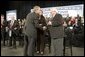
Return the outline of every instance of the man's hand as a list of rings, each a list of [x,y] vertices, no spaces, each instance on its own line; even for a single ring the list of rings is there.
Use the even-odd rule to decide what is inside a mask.
[[[42,26],[42,24],[39,24],[39,26]]]
[[[2,24],[1,27],[2,29]]]
[[[63,25],[65,27],[67,27],[67,25],[65,21]]]
[[[50,21],[46,24],[48,25],[52,25],[52,22]]]
[[[45,26],[43,26],[43,30],[46,30],[48,28]]]
[[[69,20],[68,25],[71,25],[71,21],[70,22]]]
[[[15,31],[17,28],[14,28]]]

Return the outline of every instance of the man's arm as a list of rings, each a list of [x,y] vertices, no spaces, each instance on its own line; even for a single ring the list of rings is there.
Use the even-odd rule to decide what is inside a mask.
[[[42,30],[45,30],[47,28],[44,26],[42,27],[43,24],[39,24],[38,19],[35,19],[34,22],[35,27]]]
[[[35,27],[42,30],[42,26],[39,24],[38,19],[34,19],[34,21],[33,22]]]

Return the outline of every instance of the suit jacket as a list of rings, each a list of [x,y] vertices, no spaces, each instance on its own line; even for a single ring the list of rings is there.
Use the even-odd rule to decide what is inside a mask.
[[[38,37],[37,36],[37,29],[35,28],[40,28],[38,22],[38,18],[39,18],[37,14],[33,12],[34,13],[29,13],[26,18],[25,24],[23,28],[23,33],[29,37],[34,38]]]
[[[64,36],[64,29],[62,24],[63,24],[62,16],[60,14],[56,14],[52,20],[52,25],[49,29],[51,37],[52,38],[63,38]]]
[[[12,20],[8,21],[8,26],[9,30],[13,31],[12,32],[12,35],[15,35],[13,34],[18,35],[20,33],[18,32],[19,30],[18,31],[19,25],[17,20],[14,21],[14,22],[11,28],[11,23],[10,25],[11,21]],[[15,28],[16,28],[16,29],[15,30]]]
[[[16,19],[14,22],[12,26],[13,27],[9,27],[11,26],[10,22],[11,24],[11,19],[8,23],[8,25],[9,29],[14,30],[14,28],[18,28],[19,26],[18,21]]]
[[[46,22],[44,17],[45,16],[41,15],[41,19],[39,20],[39,24],[42,24],[42,28],[44,26],[46,26]]]

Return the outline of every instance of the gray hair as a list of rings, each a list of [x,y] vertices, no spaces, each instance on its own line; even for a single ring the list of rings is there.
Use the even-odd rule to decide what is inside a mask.
[[[52,12],[53,11],[57,12],[59,11],[55,8],[51,8],[50,11]]]

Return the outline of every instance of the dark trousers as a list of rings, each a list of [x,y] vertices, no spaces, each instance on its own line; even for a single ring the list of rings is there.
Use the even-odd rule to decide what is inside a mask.
[[[3,29],[2,28],[1,33],[3,44],[4,47],[5,45],[5,29]]]
[[[36,38],[35,38],[25,35],[24,38],[24,56],[34,56],[35,48],[35,44]]]
[[[47,45],[49,48],[49,54],[51,51],[51,38],[49,30],[47,29],[45,32],[45,44],[49,44]]]
[[[9,37],[9,46],[12,46],[12,37]]]
[[[6,37],[7,45],[9,45],[8,41],[9,39],[9,34],[7,30],[6,32]]]
[[[16,36],[14,36],[13,39],[13,47],[16,48]]]
[[[24,44],[24,35],[23,37],[20,33],[19,40],[19,46],[23,46]]]
[[[44,47],[45,41],[44,40],[45,36],[44,38],[44,32],[43,32],[39,30],[37,30],[37,45],[36,43],[37,47],[37,51],[42,52],[44,52]]]
[[[42,34],[38,34],[37,41],[37,45],[36,43],[37,47],[37,51],[44,52],[44,36]]]
[[[19,46],[23,46],[24,44],[24,34],[22,33],[22,29],[20,29],[19,32],[18,36],[19,34],[18,38],[19,36]]]
[[[16,48],[16,32],[17,34],[16,30],[14,33],[12,30],[12,35],[13,36],[9,37],[9,46],[12,46],[12,41],[13,43],[13,47]]]

